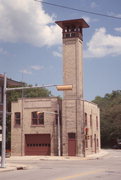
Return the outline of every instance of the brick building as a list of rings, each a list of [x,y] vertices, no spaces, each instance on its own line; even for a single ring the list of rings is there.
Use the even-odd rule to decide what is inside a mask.
[[[100,118],[99,109],[96,104],[83,100],[83,65],[82,56],[83,36],[82,32],[83,28],[87,28],[90,26],[82,19],[77,19],[75,20],[57,21],[56,23],[62,28],[63,42],[63,84],[72,84],[73,89],[65,92],[62,101],[61,105],[58,106],[58,100],[56,97],[47,98],[29,99],[20,99],[16,102],[12,103],[12,155],[55,155],[60,154],[66,156],[84,156],[84,155],[98,152],[100,149]],[[55,114],[52,112],[58,112],[58,108],[62,115],[61,117],[61,121],[58,125]]]
[[[11,126],[12,130],[11,135],[11,150],[12,155],[57,155],[57,118],[56,120],[57,114],[56,116],[58,105],[58,100],[55,96],[50,98],[29,98],[19,99],[18,102],[13,102],[12,105],[12,122]],[[37,112],[41,112],[40,114]]]

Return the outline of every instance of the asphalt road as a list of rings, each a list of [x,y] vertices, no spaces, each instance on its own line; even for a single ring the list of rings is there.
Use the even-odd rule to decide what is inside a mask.
[[[19,170],[7,172],[1,172],[0,175],[0,180],[98,180],[96,179],[102,180],[100,179],[107,180],[120,180],[121,178],[121,150],[108,150],[109,154],[104,157],[98,158],[100,159],[90,160],[52,160],[28,161],[24,162],[24,164],[29,165],[32,167],[25,170]],[[16,162],[21,164],[22,164],[22,162]]]

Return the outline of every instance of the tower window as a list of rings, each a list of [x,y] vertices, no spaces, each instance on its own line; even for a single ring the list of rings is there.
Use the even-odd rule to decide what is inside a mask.
[[[85,115],[84,118],[85,126],[87,126],[87,113],[83,114]]]

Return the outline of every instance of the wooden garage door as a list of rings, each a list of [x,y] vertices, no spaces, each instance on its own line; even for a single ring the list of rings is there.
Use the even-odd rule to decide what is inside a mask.
[[[25,137],[25,155],[50,155],[50,134],[26,134]]]

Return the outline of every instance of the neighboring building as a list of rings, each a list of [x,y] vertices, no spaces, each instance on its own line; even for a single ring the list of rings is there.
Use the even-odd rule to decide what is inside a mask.
[[[20,99],[16,102],[12,103],[12,155],[55,155],[59,154],[58,149],[61,151],[61,155],[66,156],[85,156],[85,155],[99,152],[100,148],[100,114],[99,109],[96,104],[83,100],[83,72],[82,51],[83,39],[82,28],[87,28],[90,26],[82,19],[78,19],[74,20],[58,21],[56,23],[62,28],[63,36],[63,79],[64,85],[72,84],[74,89],[64,92],[64,96],[62,100],[62,109],[60,108],[62,115],[62,119],[60,125],[60,136],[56,122],[55,116],[50,113],[44,113],[44,118],[42,122],[38,119],[41,118],[37,116],[38,112],[53,112],[57,111],[58,98],[49,98],[41,99],[43,98],[34,99]],[[33,124],[34,120],[33,118],[35,115],[35,122],[43,123],[45,124]]]
[[[2,74],[0,74],[0,115],[2,113],[3,109],[3,95],[4,81],[4,75]],[[23,83],[13,80],[9,78],[7,78],[7,87],[13,87],[22,86],[23,84]]]
[[[2,139],[2,126],[0,126],[0,154],[1,156],[1,151]]]

